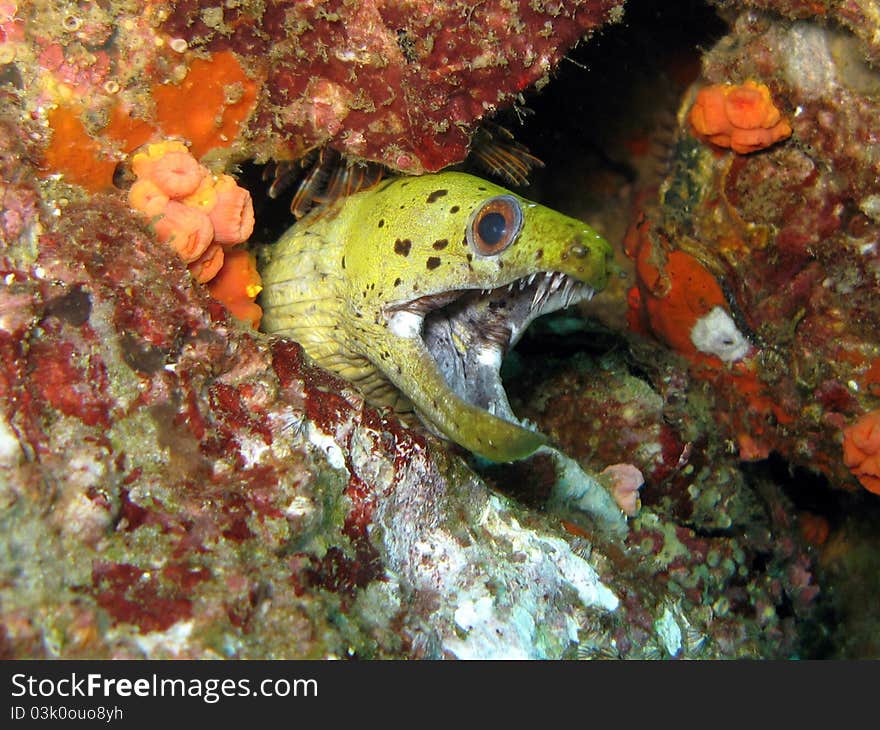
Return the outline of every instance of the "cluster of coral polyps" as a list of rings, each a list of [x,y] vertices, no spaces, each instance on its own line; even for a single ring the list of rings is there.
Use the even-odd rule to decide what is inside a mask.
[[[254,212],[250,192],[239,186],[229,174],[213,175],[192,156],[185,145],[175,140],[150,144],[131,158],[131,170],[137,178],[128,191],[129,205],[151,217],[159,242],[168,244],[180,257],[198,282],[208,284],[213,296],[224,302],[233,314],[257,327],[263,310],[253,302],[261,290],[261,282],[252,256],[243,250],[229,249],[248,240],[254,228]]]
[[[877,490],[879,441],[875,428],[880,402],[880,161],[876,150],[880,132],[880,74],[864,60],[868,53],[862,40],[839,27],[807,21],[783,22],[775,15],[747,11],[734,18],[731,34],[703,57],[703,75],[684,101],[670,170],[627,237],[628,251],[635,260],[636,285],[630,294],[630,325],[688,359],[690,372],[712,400],[715,424],[745,460],[760,459],[775,451],[794,464],[825,473],[837,486]],[[847,22],[828,6],[824,15]]]
[[[479,120],[516,101],[520,92],[547,82],[552,69],[572,46],[597,27],[621,17],[623,0],[591,0],[447,2],[366,2],[270,0],[264,3],[230,3],[219,0],[174,0],[137,6],[90,4],[11,3],[8,57],[19,73],[33,113],[44,121],[49,145],[43,157],[44,169],[97,191],[110,185],[114,161],[150,139],[183,138],[198,158],[210,154],[216,162],[252,158],[295,159],[316,146],[330,144],[348,157],[376,161],[403,172],[432,171],[463,160]]]
[[[688,119],[695,133],[715,145],[731,149],[738,153],[748,153],[763,149],[791,135],[791,127],[773,102],[768,86],[749,80],[742,84],[712,84],[700,89],[688,115]]]

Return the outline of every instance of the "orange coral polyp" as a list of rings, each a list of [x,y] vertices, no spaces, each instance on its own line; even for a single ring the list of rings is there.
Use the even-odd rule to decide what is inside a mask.
[[[188,153],[186,145],[177,140],[165,140],[165,141],[149,144],[135,153],[132,157],[131,164],[132,172],[140,178],[148,176],[153,164],[167,154],[174,152]]]
[[[185,205],[178,201],[172,200],[167,203],[162,215],[155,224],[155,228],[158,239],[164,243],[168,243],[180,256],[185,263],[192,263],[201,256],[212,242],[214,235],[213,227],[207,215],[196,209]]]
[[[214,229],[216,242],[226,245],[231,245],[241,243],[247,240],[253,232],[255,221],[252,200],[248,191],[238,186],[234,179],[228,175],[219,175],[214,187],[216,194],[216,204],[209,213]]]
[[[768,87],[750,80],[741,85],[721,84],[704,87],[698,93],[688,116],[692,129],[697,136],[717,146],[728,148],[742,154],[753,152],[770,146],[791,135],[791,127],[774,104]]]
[[[206,174],[201,181],[197,189],[182,199],[183,204],[196,208],[209,215],[216,205],[218,200],[216,187],[213,179],[210,174]]]
[[[132,170],[138,178],[129,191],[129,202],[132,207],[155,219],[155,229],[158,240],[171,246],[188,266],[191,276],[200,283],[208,283],[212,296],[225,304],[233,316],[258,327],[263,311],[254,301],[261,290],[261,281],[253,258],[245,251],[225,251],[223,247],[245,242],[252,234],[255,222],[253,205],[250,193],[238,185],[232,176],[223,174],[214,177],[206,167],[200,165],[181,142],[172,140],[149,145],[134,155],[131,164]]]
[[[225,257],[223,248],[220,244],[212,243],[199,258],[188,266],[191,275],[200,283],[206,283],[212,280],[216,276],[223,266]]]
[[[202,167],[187,151],[172,151],[154,159],[147,159],[143,164],[138,166],[139,171],[132,166],[139,178],[149,178],[167,195],[171,198],[182,198],[195,192],[205,177],[209,174],[206,168]]]
[[[844,462],[863,487],[872,493],[880,495],[880,410],[874,410],[864,415],[843,430],[843,450]]]
[[[144,213],[151,217],[161,215],[169,201],[169,197],[152,181],[148,179],[138,179],[129,190],[128,194],[129,206]]]

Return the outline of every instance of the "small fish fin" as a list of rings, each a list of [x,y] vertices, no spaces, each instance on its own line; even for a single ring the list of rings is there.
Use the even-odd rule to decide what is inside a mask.
[[[382,179],[386,171],[382,164],[347,160],[336,150],[328,146],[312,150],[299,160],[276,162],[273,170],[263,177],[271,178],[268,194],[270,198],[277,198],[294,183],[298,182],[290,207],[291,212],[298,220],[317,205],[326,205],[338,199],[372,187]]]
[[[544,163],[530,152],[527,147],[517,141],[509,130],[495,123],[487,122],[478,129],[472,139],[470,154],[473,161],[484,170],[511,185],[520,186],[528,184],[528,175],[536,168],[544,167]]]

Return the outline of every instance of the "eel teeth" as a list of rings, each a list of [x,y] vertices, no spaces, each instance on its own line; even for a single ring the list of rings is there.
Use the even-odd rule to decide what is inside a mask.
[[[547,279],[546,274],[543,279],[539,283],[536,289],[531,306],[534,310],[538,305],[539,303],[544,297],[547,292],[548,287],[547,284],[548,279]]]
[[[575,281],[569,277],[564,283],[562,290],[562,303],[563,308],[567,308],[570,304],[575,292]]]

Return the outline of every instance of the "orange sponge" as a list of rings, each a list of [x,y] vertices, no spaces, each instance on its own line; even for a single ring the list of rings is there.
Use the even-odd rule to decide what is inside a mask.
[[[722,84],[707,86],[700,90],[688,115],[689,122],[696,135],[720,147],[730,148],[741,154],[753,152],[767,147],[791,135],[791,127],[774,104],[767,86],[750,80],[741,85]]]
[[[243,249],[226,250],[223,265],[216,277],[209,282],[208,287],[212,296],[225,304],[235,318],[250,322],[254,328],[258,327],[263,311],[254,301],[262,289],[261,280],[254,257]]]

